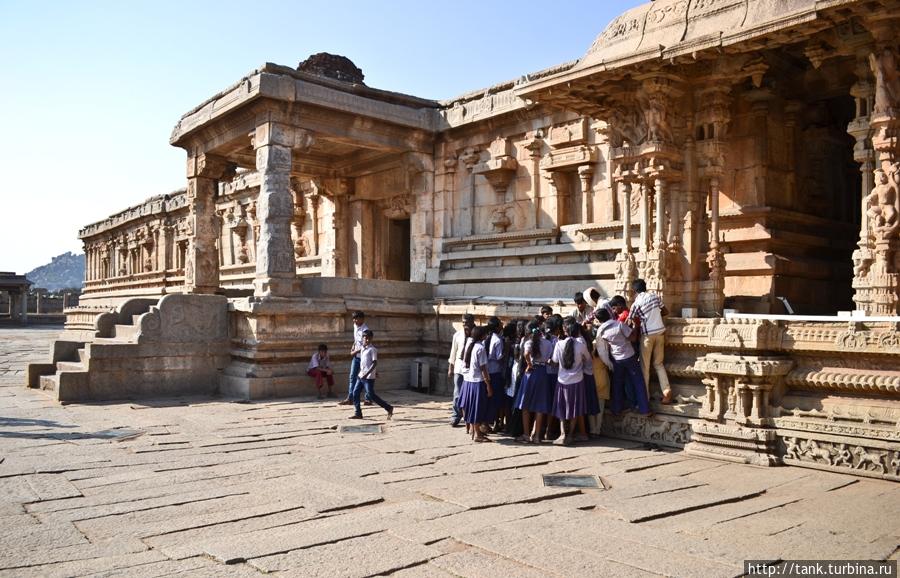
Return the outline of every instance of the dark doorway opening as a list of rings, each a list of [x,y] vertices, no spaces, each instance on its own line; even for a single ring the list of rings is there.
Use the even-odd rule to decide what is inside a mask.
[[[411,269],[410,265],[411,257],[411,226],[410,219],[389,219],[387,256],[385,270],[386,278],[390,280],[409,281]]]

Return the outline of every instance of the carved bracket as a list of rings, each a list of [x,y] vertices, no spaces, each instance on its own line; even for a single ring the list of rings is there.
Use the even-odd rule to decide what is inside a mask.
[[[474,174],[482,175],[487,179],[498,196],[504,196],[510,183],[517,173],[518,167],[518,162],[514,156],[511,143],[503,137],[499,137],[492,142],[489,148],[490,160],[474,165],[472,169]]]

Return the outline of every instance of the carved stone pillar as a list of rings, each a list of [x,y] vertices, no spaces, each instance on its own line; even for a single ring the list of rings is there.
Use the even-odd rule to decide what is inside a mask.
[[[293,207],[291,224],[292,236],[292,241],[295,257],[297,259],[308,256],[311,250],[304,235],[304,230],[307,216],[305,208],[305,201],[299,178],[291,178],[291,187]]]
[[[674,301],[667,292],[666,242],[664,236],[665,225],[666,185],[661,175],[657,174],[654,178],[654,193],[653,198],[655,210],[655,214],[652,218],[654,229],[652,244],[649,238],[645,239],[645,259],[642,270],[642,275],[647,283],[648,290],[656,293],[668,303],[672,304]],[[648,237],[651,218],[650,196],[648,184],[642,182],[642,188],[644,203],[642,215],[642,232]]]
[[[885,20],[873,23],[871,30],[877,45],[868,58],[874,80],[874,98],[869,124],[872,145],[875,155],[874,185],[863,201],[863,217],[866,221],[866,245],[871,244],[871,256],[864,247],[861,238],[859,251],[855,253],[854,285],[857,307],[865,310],[871,315],[895,315],[900,313],[900,95],[900,69],[898,62],[900,49],[896,46],[896,20]]]
[[[256,270],[254,285],[256,296],[277,296],[288,297],[296,294],[299,290],[291,232],[291,226],[294,211],[290,180],[292,149],[306,149],[312,144],[312,137],[304,131],[270,122],[259,125],[254,133],[253,144],[256,151],[256,167],[260,174],[260,188],[256,210],[260,229],[257,241]]]
[[[171,227],[164,224],[159,227],[159,231],[156,255],[157,259],[156,265],[156,269],[162,272],[166,271],[168,267],[167,260],[167,255],[169,243],[169,236],[171,232]]]
[[[559,227],[564,225],[571,224],[572,221],[569,209],[570,187],[567,176],[561,171],[550,171],[545,173],[545,177],[548,181],[550,186],[550,193],[548,196],[548,201],[544,208],[550,219],[552,227]]]
[[[454,228],[453,223],[455,215],[454,200],[456,191],[456,176],[458,165],[458,159],[454,156],[448,156],[442,161],[443,171],[442,178],[443,204],[442,219],[443,235],[436,235],[436,237],[453,237],[457,232],[457,228]]]
[[[219,273],[217,247],[217,228],[215,210],[215,198],[218,180],[228,167],[224,160],[217,157],[202,154],[187,159],[187,175],[188,179],[187,194],[189,209],[189,220],[192,232],[187,251],[185,267],[185,288],[188,293],[211,294],[219,289]]]
[[[718,177],[711,177],[709,184],[709,200],[710,214],[708,219],[709,227],[709,249],[707,253],[706,261],[709,269],[708,273],[710,287],[704,293],[702,304],[705,313],[716,314],[721,314],[724,304],[725,271],[726,265],[723,252],[720,247],[719,218],[719,198],[720,194]]]
[[[416,207],[410,215],[411,245],[410,282],[425,282],[427,272],[429,268],[433,237],[434,189],[434,174],[433,161],[430,155],[409,153],[406,158],[407,176],[409,181],[408,188]]]
[[[323,215],[325,222],[325,228],[328,233],[325,239],[325,245],[322,251],[322,275],[334,277],[350,277],[350,238],[352,231],[350,223],[350,200],[353,193],[354,181],[350,179],[338,179],[324,188],[327,194],[324,200]]]
[[[476,150],[472,149],[466,149],[460,157],[469,172],[469,183],[466,207],[460,211],[461,222],[468,230],[467,234],[474,235],[476,231],[476,179],[477,175],[474,171],[478,163],[480,156]],[[466,210],[468,219],[463,218],[464,212]],[[459,235],[462,236],[462,230]]]
[[[544,141],[542,132],[537,130],[533,139],[526,144],[526,147],[529,151],[532,162],[532,201],[534,213],[534,228],[541,228],[541,214],[542,214],[540,162],[543,154],[543,145]]]
[[[616,186],[622,188],[622,221],[623,227],[622,231],[623,239],[621,252],[616,255],[616,266],[615,289],[616,293],[625,297],[630,301],[632,297],[631,283],[636,277],[636,265],[631,243],[631,201],[632,187],[631,183],[619,181]]]
[[[319,208],[321,200],[321,195],[315,192],[310,198],[312,213],[312,253],[317,256],[320,254],[319,241],[320,228],[319,223]]]
[[[594,221],[593,212],[593,179],[594,171],[592,166],[587,165],[578,167],[578,174],[580,185],[581,207],[582,224],[588,224]]]
[[[653,248],[658,251],[663,251],[666,246],[666,241],[664,236],[665,224],[665,208],[667,200],[666,182],[659,174],[655,179],[654,183],[656,216],[655,214],[655,229],[653,243]]]
[[[349,254],[350,276],[355,278],[364,279],[374,278],[376,269],[375,257],[374,212],[376,208],[373,202],[365,199],[355,198],[350,202],[351,240]]]
[[[639,252],[646,252],[649,248],[650,205],[649,192],[647,183],[642,179],[639,184],[640,188],[640,241],[638,249]]]

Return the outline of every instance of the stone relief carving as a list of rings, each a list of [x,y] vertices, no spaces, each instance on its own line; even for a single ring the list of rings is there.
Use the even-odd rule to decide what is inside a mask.
[[[890,168],[890,174],[879,168],[874,171],[876,185],[864,201],[867,209],[866,214],[870,222],[870,229],[878,240],[889,240],[896,232],[899,226],[897,209],[898,191],[900,187],[900,163],[893,163]]]
[[[672,446],[683,446],[691,441],[691,425],[687,422],[666,420],[662,419],[649,419],[636,415],[627,415],[619,418],[606,419],[603,423],[603,431],[616,435],[644,440]]]
[[[397,195],[385,201],[383,211],[386,217],[393,219],[408,219],[415,209],[414,198],[410,195]]]
[[[870,54],[869,59],[872,72],[875,77],[875,94],[874,113],[879,114],[889,114],[900,102],[900,77],[894,52],[890,48],[886,48],[879,54]]]
[[[812,439],[806,439],[795,436],[786,436],[781,439],[784,447],[783,457],[786,462],[802,462],[821,465],[827,469],[839,471],[842,469],[871,474],[877,477],[888,477],[897,478],[900,474],[900,451],[893,451],[868,447],[863,445]]]
[[[505,206],[501,206],[493,210],[491,216],[491,223],[495,230],[501,233],[505,233],[512,223],[512,221],[507,214],[509,207]]]

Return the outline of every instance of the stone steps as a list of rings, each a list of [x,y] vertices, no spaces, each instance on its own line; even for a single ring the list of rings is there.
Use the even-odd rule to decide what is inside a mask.
[[[72,401],[90,398],[90,348],[86,347],[84,342],[55,340],[51,363],[31,364],[29,368],[28,386],[48,392],[59,401]],[[119,311],[117,320],[121,321],[104,330],[106,337],[96,337],[91,341],[98,345],[115,345],[135,347],[139,330],[139,318],[155,303],[145,299],[126,308],[129,314]],[[98,325],[98,334],[102,333]],[[133,314],[134,310],[142,313]]]
[[[57,391],[58,387],[59,375],[57,374],[50,375],[46,375],[40,376],[39,381],[39,389],[46,391]]]
[[[119,341],[126,340],[130,342],[136,337],[139,330],[139,326],[132,325],[116,324],[113,330],[113,339]]]

